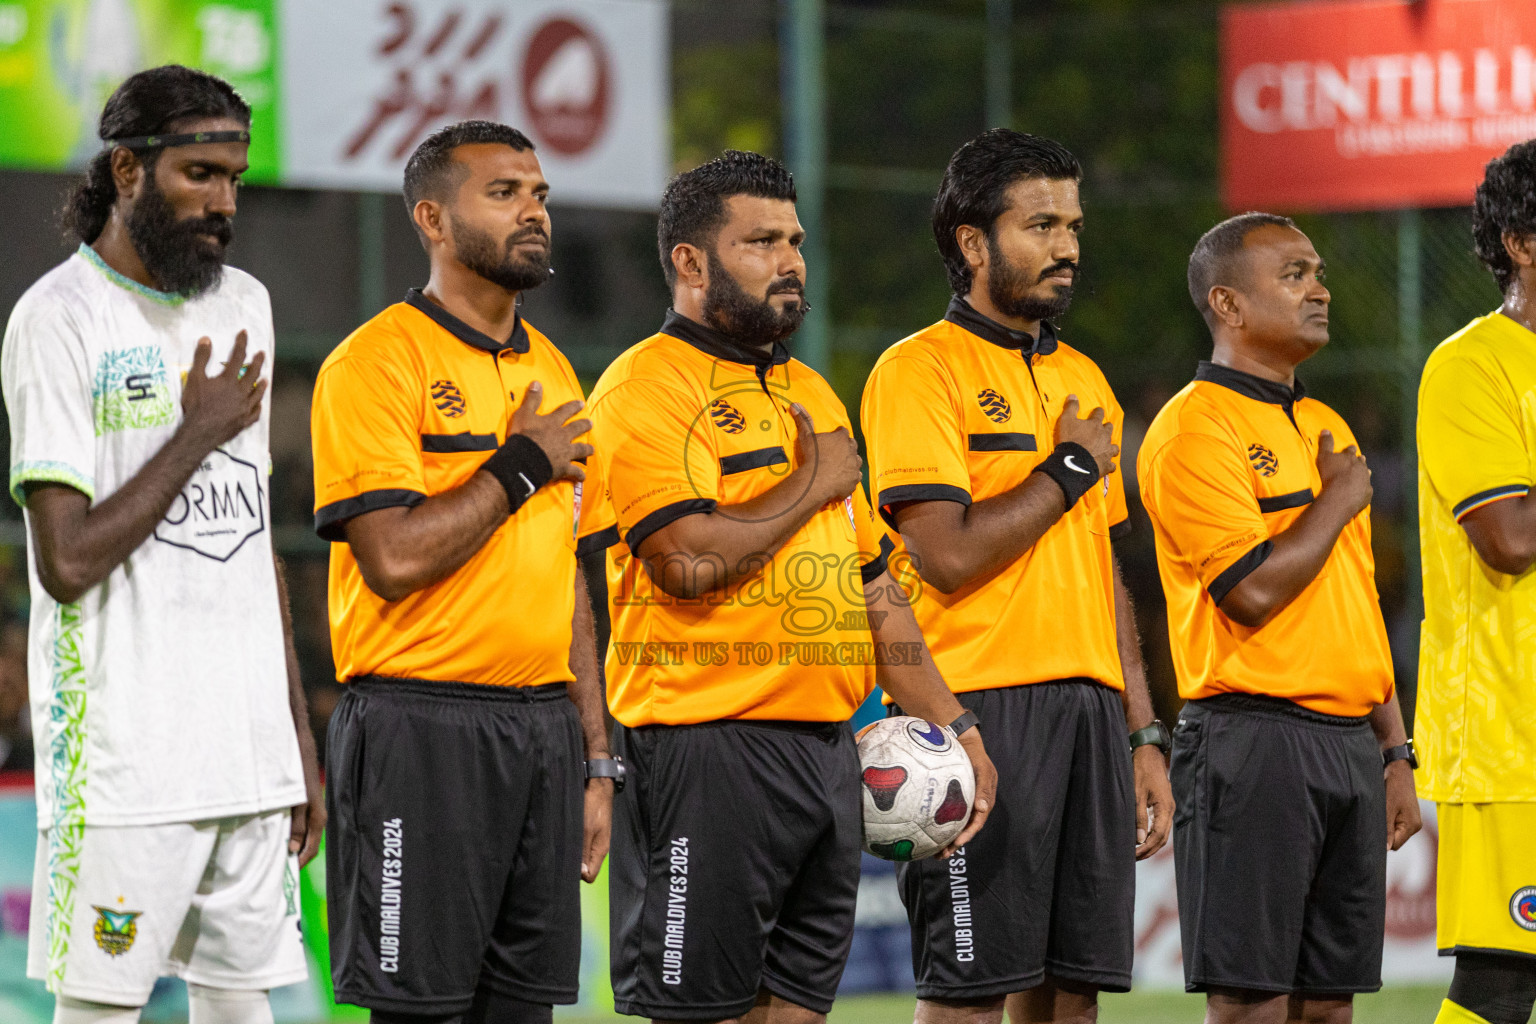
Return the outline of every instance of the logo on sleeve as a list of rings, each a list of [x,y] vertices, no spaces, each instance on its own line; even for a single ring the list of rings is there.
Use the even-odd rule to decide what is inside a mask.
[[[110,957],[116,957],[127,953],[133,946],[137,934],[136,919],[143,913],[132,911],[115,911],[104,907],[92,905],[99,914],[93,929],[93,936],[98,947]]]
[[[1272,450],[1261,444],[1254,443],[1248,447],[1248,457],[1255,470],[1264,477],[1273,477],[1278,469],[1278,461]]]
[[[1009,403],[1003,396],[993,389],[984,389],[977,394],[978,403],[984,412],[992,421],[1001,424],[1011,419],[1011,407]]]
[[[730,434],[739,434],[745,429],[746,423],[744,416],[730,403],[724,398],[713,400],[709,407],[710,416],[715,425]]]
[[[433,382],[431,389],[432,400],[436,408],[450,418],[457,418],[463,415],[465,411],[465,400],[459,388],[453,381],[445,379]]]

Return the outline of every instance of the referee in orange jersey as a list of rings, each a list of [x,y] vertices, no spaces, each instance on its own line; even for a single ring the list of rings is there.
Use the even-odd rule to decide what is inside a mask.
[[[430,281],[359,328],[326,359],[312,398],[317,531],[332,543],[329,595],[334,660],[347,690],[331,720],[327,759],[331,824],[326,864],[333,977],[337,999],[370,1007],[375,1024],[548,1023],[553,1004],[575,1002],[580,955],[579,878],[594,879],[605,853],[616,763],[608,757],[590,607],[575,555],[583,520],[578,486],[588,454],[579,385],[564,355],[518,314],[518,294],[549,278],[548,185],[528,139],[508,126],[473,120],[443,129],[422,142],[406,166],[404,196],[431,263]]]
[[[1092,360],[1060,339],[1053,323],[1069,305],[1079,260],[1079,164],[1068,150],[1048,139],[996,128],[961,146],[948,165],[934,206],[933,229],[955,294],[942,320],[893,345],[877,362],[864,392],[863,416],[877,506],[906,549],[892,564],[916,568],[914,610],[940,670],[963,704],[985,723],[1005,796],[989,826],[948,865],[925,861],[901,866],[899,878],[913,932],[919,1022],[999,1021],[1005,1007],[1014,1022],[1091,1020],[1099,990],[1125,991],[1131,983],[1135,858],[1150,856],[1164,844],[1173,816],[1164,752],[1168,732],[1154,719],[1128,596],[1110,542],[1129,530],[1122,478],[1116,471],[1123,416],[1107,381]]]
[[[1354,993],[1379,990],[1385,918],[1385,857],[1421,827],[1408,746],[1393,684],[1393,668],[1375,586],[1370,527],[1371,475],[1343,418],[1305,392],[1295,368],[1329,342],[1329,293],[1323,283],[1323,262],[1307,237],[1286,218],[1252,212],[1223,222],[1201,237],[1189,261],[1189,292],[1214,337],[1213,356],[1155,418],[1143,441],[1137,465],[1143,498],[1154,527],[1174,662],[1185,703],[1174,736],[1172,775],[1180,810],[1174,838],[1186,988],[1207,993],[1208,1022],[1349,1021]]]

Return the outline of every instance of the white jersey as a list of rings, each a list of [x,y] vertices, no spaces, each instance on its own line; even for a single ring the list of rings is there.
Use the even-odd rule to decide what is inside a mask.
[[[207,457],[148,540],[78,601],[63,606],[42,589],[29,533],[30,620],[29,669],[40,827],[153,824],[249,814],[304,802],[305,792],[288,688],[268,507],[270,393],[257,423]],[[268,293],[252,276],[228,267],[218,287],[190,301],[146,288],[112,271],[93,250],[84,247],[29,288],[13,310],[0,353],[0,376],[12,431],[11,495],[24,503],[24,482],[63,482],[100,503],[128,482],[171,438],[182,418],[182,382],[202,336],[213,343],[210,373],[224,367],[240,329],[248,333],[247,359],[264,350],[270,370],[274,342]]]

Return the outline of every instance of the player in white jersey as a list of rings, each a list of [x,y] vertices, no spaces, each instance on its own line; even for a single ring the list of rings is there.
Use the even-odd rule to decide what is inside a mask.
[[[18,302],[6,327],[0,370],[12,433],[10,493],[26,510],[32,603],[29,660],[36,751],[39,840],[31,914],[28,972],[55,992],[55,1024],[136,1022],[158,975],[175,973],[188,981],[192,1024],[271,1024],[266,989],[303,980],[308,974],[298,924],[297,870],[317,847],[325,817],[282,579],[270,542],[267,380],[274,334],[267,291],[253,277],[223,265],[249,140],[250,109],[225,82],[173,65],[131,76],[108,100],[99,123],[105,145],[65,214],[82,243],[75,254],[35,283]]]

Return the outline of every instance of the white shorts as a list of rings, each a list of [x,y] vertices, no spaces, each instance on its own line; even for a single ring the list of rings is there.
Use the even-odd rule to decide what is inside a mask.
[[[148,1000],[157,977],[170,974],[212,988],[263,990],[303,981],[309,975],[300,927],[300,901],[297,859],[287,852],[291,814],[286,810],[197,822],[128,827],[62,826],[40,831],[31,900],[27,973],[58,995],[116,1005],[141,1006]]]

